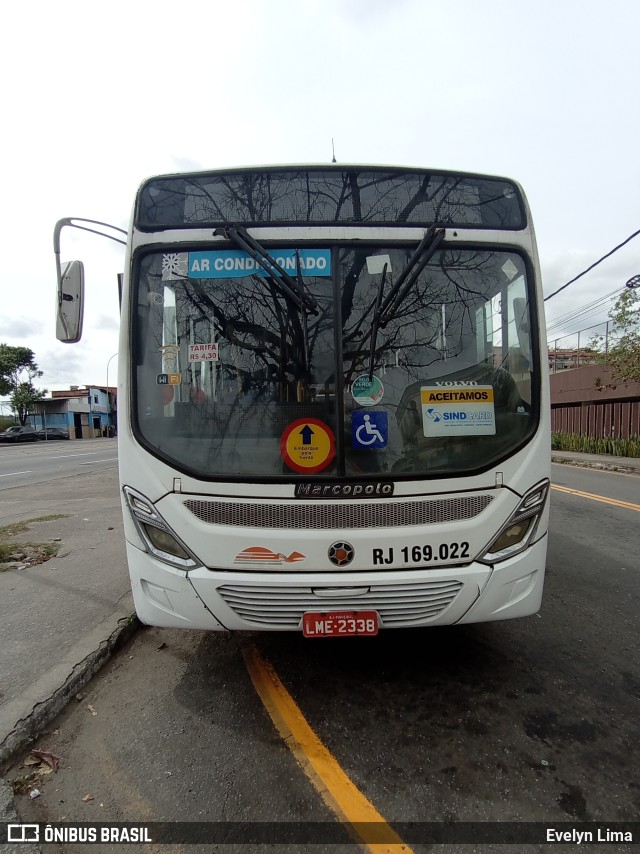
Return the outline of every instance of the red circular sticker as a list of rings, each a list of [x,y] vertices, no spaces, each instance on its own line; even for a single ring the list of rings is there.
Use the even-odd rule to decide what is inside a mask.
[[[334,435],[330,428],[320,420],[313,418],[299,419],[287,426],[282,435],[280,442],[281,455],[288,466],[296,471],[304,473],[314,473],[325,469],[332,461],[335,455],[335,446]]]
[[[202,404],[207,403],[208,399],[206,394],[200,389],[196,388],[192,388],[190,392],[190,399],[192,403],[198,404]]]

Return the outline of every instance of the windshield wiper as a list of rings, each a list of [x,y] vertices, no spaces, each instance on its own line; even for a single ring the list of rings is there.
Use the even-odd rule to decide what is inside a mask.
[[[243,227],[237,225],[221,227],[215,230],[214,235],[221,235],[232,241],[239,247],[248,253],[265,271],[276,287],[303,312],[306,310],[311,311],[314,315],[318,315],[318,306],[314,299],[304,290],[300,282],[293,279],[259,242],[254,239]]]
[[[384,328],[412,288],[425,266],[433,256],[445,237],[445,228],[438,229],[433,224],[426,232],[423,238],[379,309],[377,318],[379,327]]]
[[[387,296],[382,302],[382,298],[388,264],[384,265],[376,299],[374,314],[371,327],[371,339],[369,369],[369,380],[372,381],[378,330],[385,327],[412,288],[422,271],[444,239],[445,235],[445,229],[437,229],[433,224],[427,231]]]

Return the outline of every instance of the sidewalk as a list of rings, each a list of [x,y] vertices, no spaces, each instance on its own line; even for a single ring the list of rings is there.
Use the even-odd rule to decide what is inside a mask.
[[[59,542],[58,556],[38,565],[0,572],[0,623],[2,627],[0,649],[0,770],[46,726],[112,654],[114,648],[132,634],[136,626],[124,546],[117,470],[113,469],[96,477],[95,473],[60,479],[50,484],[21,487],[0,491],[0,525],[64,513],[64,518],[31,523],[28,531],[15,537],[15,542]]]
[[[640,458],[611,456],[607,455],[592,454],[577,452],[569,452],[552,450],[552,462],[556,463],[560,463],[589,468],[640,475]]]

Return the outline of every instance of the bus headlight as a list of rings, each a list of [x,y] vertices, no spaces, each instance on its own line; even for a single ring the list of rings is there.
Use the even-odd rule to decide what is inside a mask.
[[[162,561],[180,569],[187,570],[202,564],[180,540],[157,510],[151,501],[128,486],[124,486],[123,491],[135,525],[149,553]]]
[[[540,517],[544,509],[549,488],[549,480],[544,480],[528,491],[514,512],[488,547],[481,559],[482,562],[495,563],[506,559],[526,549],[531,542],[537,529]]]

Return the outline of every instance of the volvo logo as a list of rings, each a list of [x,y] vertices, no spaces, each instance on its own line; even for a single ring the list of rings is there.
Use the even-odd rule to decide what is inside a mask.
[[[346,542],[336,542],[330,546],[328,552],[329,560],[336,566],[342,567],[348,564],[353,560],[355,552],[353,546]]]

